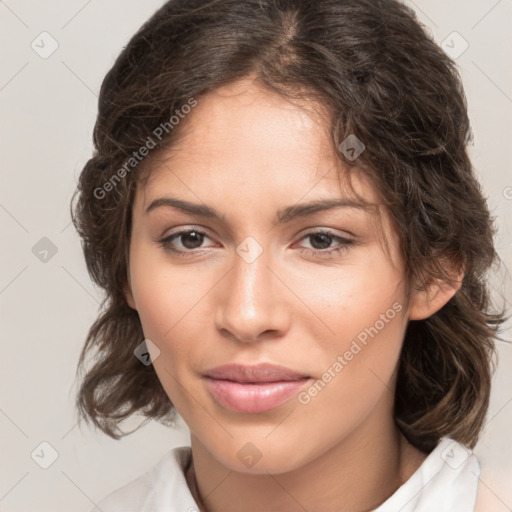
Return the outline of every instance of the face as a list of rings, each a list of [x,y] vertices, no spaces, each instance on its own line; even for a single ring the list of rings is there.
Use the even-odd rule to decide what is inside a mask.
[[[297,468],[344,441],[372,417],[376,428],[384,415],[390,418],[392,403],[383,399],[389,395],[410,310],[404,303],[405,289],[397,235],[385,210],[381,210],[382,226],[390,247],[388,255],[379,236],[376,215],[349,202],[355,199],[337,177],[341,165],[332,145],[319,108],[306,110],[246,80],[220,88],[201,97],[187,120],[186,135],[153,166],[148,182],[137,190],[134,202],[127,301],[138,311],[146,338],[157,346],[160,354],[152,361],[163,387],[198,442],[226,467],[240,472],[284,472]],[[268,363],[287,368],[295,377],[281,373],[244,374],[253,384],[228,382],[226,375],[205,377],[210,370],[231,363],[246,365]],[[354,189],[367,201],[379,202],[371,185],[356,171],[353,180]],[[182,210],[173,199],[214,209],[218,217]],[[343,202],[343,206],[306,211],[294,208],[315,201]],[[244,451],[262,458],[251,470],[244,459]]]

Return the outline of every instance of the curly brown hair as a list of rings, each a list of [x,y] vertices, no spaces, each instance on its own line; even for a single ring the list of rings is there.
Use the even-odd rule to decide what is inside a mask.
[[[155,138],[155,127],[163,126],[176,111],[205,92],[251,75],[264,86],[286,97],[318,100],[330,114],[332,141],[336,148],[348,134],[354,134],[367,148],[354,162],[339,151],[340,160],[348,170],[355,165],[367,175],[387,207],[398,230],[406,269],[405,281],[425,287],[437,280],[452,282],[447,266],[465,271],[461,287],[442,309],[425,320],[409,321],[399,362],[395,398],[396,424],[414,446],[429,452],[445,434],[472,448],[476,444],[488,407],[496,341],[505,314],[492,309],[487,272],[499,259],[493,244],[495,226],[466,150],[471,135],[465,96],[455,64],[447,57],[420,25],[411,9],[394,0],[171,0],[158,10],[129,41],[102,82],[94,134],[94,153],[83,169],[71,205],[72,219],[81,239],[87,267],[93,281],[106,292],[101,313],[91,327],[78,364],[81,385],[76,399],[79,415],[116,439],[127,434],[120,429],[120,422],[135,413],[166,423],[173,423],[175,411],[154,370],[134,357],[134,349],[145,338],[137,311],[128,306],[125,295],[131,227],[131,208],[136,188],[151,169],[152,159],[175,142],[187,121]],[[154,147],[150,156],[139,163],[132,160],[150,136]],[[86,356],[96,355],[92,366],[86,371]]]

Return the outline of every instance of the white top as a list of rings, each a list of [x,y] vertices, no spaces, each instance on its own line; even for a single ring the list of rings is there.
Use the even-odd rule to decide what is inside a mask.
[[[452,439],[444,437],[412,476],[389,498],[372,512],[474,512],[480,471],[479,461],[474,454]],[[191,447],[181,446],[170,450],[148,471],[105,497],[91,512],[97,512],[98,508],[103,512],[198,512],[199,508],[192,496],[185,479],[184,471],[191,457]]]

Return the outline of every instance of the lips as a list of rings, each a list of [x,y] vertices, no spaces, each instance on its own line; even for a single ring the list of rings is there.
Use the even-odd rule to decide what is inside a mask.
[[[256,365],[229,364],[207,370],[204,375],[207,387],[213,397],[221,406],[235,411],[249,413],[261,413],[278,407],[287,401],[299,391],[309,381],[310,377],[296,372],[286,367],[264,363]]]
[[[228,380],[243,383],[263,383],[298,380],[308,376],[293,371],[285,367],[266,363],[262,363],[255,365],[229,364],[217,367],[206,371],[205,375],[215,379]]]

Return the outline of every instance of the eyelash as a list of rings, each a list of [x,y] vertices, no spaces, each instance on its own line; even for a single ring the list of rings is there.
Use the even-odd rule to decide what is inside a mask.
[[[303,248],[298,250],[302,253],[306,253],[311,256],[332,257],[348,250],[349,246],[353,245],[355,241],[338,236],[329,231],[323,230],[318,230],[304,235],[300,240],[320,234],[330,236],[333,240],[337,240],[341,245],[335,249],[327,250]],[[198,249],[184,251],[176,249],[172,246],[173,240],[183,235],[192,233],[193,232],[209,238],[206,233],[198,229],[189,229],[187,230],[179,231],[159,241],[159,244],[167,251],[175,255],[182,257],[186,257],[193,256]]]

